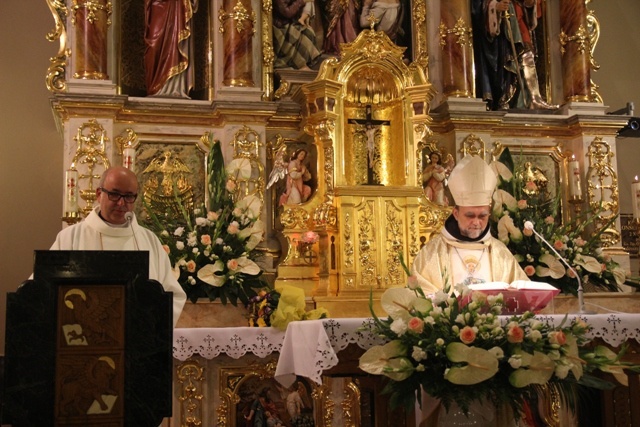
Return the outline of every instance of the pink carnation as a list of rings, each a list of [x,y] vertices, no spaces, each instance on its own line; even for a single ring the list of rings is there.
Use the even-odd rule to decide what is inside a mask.
[[[523,235],[529,237],[533,235],[533,230],[526,228],[524,228],[523,231]]]
[[[564,243],[560,240],[556,240],[555,242],[554,240],[553,247],[557,250],[562,250],[564,247]]]
[[[203,245],[209,245],[212,243],[211,236],[207,234],[203,235],[202,235],[200,240]]]
[[[553,216],[547,216],[544,220],[545,223],[550,224],[548,225],[554,224],[555,220]]]
[[[528,205],[526,200],[522,199],[517,202],[517,205],[518,209],[526,209]]]

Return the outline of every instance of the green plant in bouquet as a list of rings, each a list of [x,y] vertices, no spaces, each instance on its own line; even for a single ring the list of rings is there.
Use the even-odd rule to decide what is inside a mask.
[[[603,252],[601,246],[601,230],[584,239],[585,231],[592,223],[598,212],[587,212],[575,221],[563,225],[559,224],[560,191],[555,197],[551,197],[545,187],[544,179],[537,180],[529,165],[522,162],[515,164],[508,148],[491,165],[499,176],[499,184],[494,196],[494,204],[492,214],[494,233],[512,252],[527,275],[533,280],[552,284],[564,293],[576,294],[578,286],[578,281],[574,273],[563,264],[544,243],[540,242],[531,230],[525,229],[524,224],[527,220],[532,222],[535,230],[551,243],[558,253],[563,256],[581,277],[583,284],[587,282],[596,289],[606,291],[618,291],[620,285],[627,281],[625,270],[608,255]],[[615,219],[601,229],[606,229]]]
[[[448,284],[432,297],[427,297],[411,275],[406,288],[390,288],[382,295],[381,304],[389,317],[380,319],[373,313],[375,332],[387,340],[386,344],[372,347],[360,358],[359,367],[368,373],[386,376],[391,379],[385,386],[384,393],[391,394],[391,406],[403,405],[410,411],[423,392],[440,399],[447,410],[454,401],[466,414],[472,402],[493,403],[496,408],[509,404],[519,418],[524,402],[534,393],[534,386],[550,383],[587,385],[591,387],[605,388],[612,385],[588,374],[597,369],[615,374],[623,382],[626,378],[623,368],[639,371],[638,367],[622,363],[621,356],[602,346],[589,350],[582,348],[590,326],[580,320],[568,325],[567,318],[558,328],[540,321],[530,312],[514,316],[499,316],[503,303],[502,294],[489,296],[481,292],[472,292],[464,284],[456,288],[459,298],[452,294]],[[461,303],[466,297],[469,303],[465,305]]]
[[[225,304],[230,301],[235,306],[238,299],[246,305],[252,297],[256,295],[256,290],[268,286],[261,278],[262,270],[255,261],[259,253],[254,249],[263,238],[264,224],[259,218],[262,205],[258,197],[250,195],[234,201],[233,193],[238,178],[248,178],[252,167],[247,159],[235,159],[225,168],[220,143],[210,138],[210,148],[208,156],[207,171],[209,198],[208,205],[188,212],[176,197],[176,204],[181,214],[176,218],[166,215],[156,215],[149,206],[145,206],[150,218],[150,227],[155,231],[168,253],[179,282],[192,302],[196,302],[198,298],[220,299]]]

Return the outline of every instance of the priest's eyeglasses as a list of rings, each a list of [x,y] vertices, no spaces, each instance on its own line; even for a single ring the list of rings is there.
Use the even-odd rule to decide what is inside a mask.
[[[117,202],[122,198],[127,203],[134,203],[137,197],[137,194],[120,194],[122,193],[107,190],[104,188],[100,187],[101,191],[107,194],[108,199],[113,202]]]

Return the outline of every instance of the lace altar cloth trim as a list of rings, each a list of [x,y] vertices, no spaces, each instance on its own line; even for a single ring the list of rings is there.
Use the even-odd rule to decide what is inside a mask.
[[[173,352],[174,358],[183,361],[196,354],[208,359],[212,359],[222,354],[238,359],[248,353],[263,358],[273,353],[280,353],[274,378],[286,386],[293,382],[295,375],[301,375],[321,384],[322,372],[338,364],[338,353],[352,343],[357,344],[360,348],[367,349],[374,345],[384,344],[385,340],[373,333],[373,318],[346,319],[326,319],[310,321],[292,322],[285,332],[272,328],[239,327],[235,328],[180,328],[174,330],[174,341]],[[581,319],[592,326],[589,336],[593,338],[600,338],[609,345],[616,347],[628,340],[634,339],[640,343],[640,314],[599,314],[595,315],[569,314],[567,320],[567,325]],[[538,315],[536,319],[557,327],[563,322],[565,315]],[[503,316],[504,323],[508,320],[508,316]]]

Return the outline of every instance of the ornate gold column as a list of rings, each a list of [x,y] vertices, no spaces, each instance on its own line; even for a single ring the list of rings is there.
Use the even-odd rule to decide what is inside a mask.
[[[464,97],[469,98],[473,96],[474,89],[473,74],[473,63],[471,15],[469,0],[449,0],[441,2],[441,22],[439,27],[440,39],[440,45],[442,49],[443,89],[445,95],[449,97]]]
[[[107,74],[107,29],[111,23],[110,18],[113,6],[109,0],[73,0],[73,11],[72,22],[76,28],[75,34],[74,71],[73,77],[82,79],[105,80],[109,78]]]
[[[220,32],[223,36],[224,57],[223,86],[254,87],[252,72],[253,65],[252,56],[252,40],[255,33],[256,19],[255,13],[252,9],[249,0],[225,0],[219,11]],[[247,7],[243,2],[248,3]]]
[[[589,102],[591,93],[590,82],[590,59],[591,55],[590,40],[587,28],[587,12],[585,0],[561,0],[560,5],[560,19],[561,31],[559,35],[562,57],[564,97],[565,101]]]

